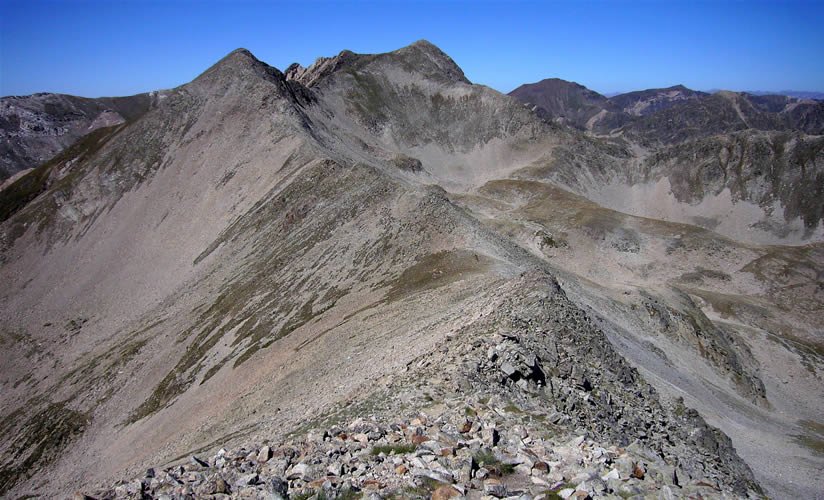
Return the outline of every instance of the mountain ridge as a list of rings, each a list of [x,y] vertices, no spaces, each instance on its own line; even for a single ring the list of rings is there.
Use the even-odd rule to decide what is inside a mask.
[[[237,50],[190,83],[175,89],[140,119],[102,132],[49,164],[43,189],[32,191],[2,223],[0,314],[3,344],[3,440],[2,489],[10,494],[61,494],[89,483],[110,483],[201,450],[281,438],[339,405],[382,407],[379,391],[415,395],[412,409],[432,411],[419,391],[453,398],[487,389],[503,402],[550,409],[557,421],[543,428],[566,433],[579,426],[611,447],[634,441],[655,470],[666,471],[654,487],[709,484],[708,495],[758,495],[762,483],[768,492],[805,495],[817,490],[816,461],[792,435],[814,436],[800,420],[814,421],[818,405],[820,306],[816,278],[822,271],[821,243],[776,247],[739,241],[693,225],[622,214],[587,189],[652,179],[686,165],[699,148],[709,157],[683,178],[684,194],[704,196],[690,186],[715,193],[749,181],[773,193],[759,178],[726,176],[762,146],[730,147],[717,176],[705,177],[715,146],[663,151],[659,160],[638,153],[637,144],[601,138],[542,119],[513,98],[471,83],[426,42],[391,53],[359,56],[345,51],[307,71],[279,71]],[[809,186],[806,175],[818,175],[821,154],[803,134],[788,141],[763,140],[800,160],[776,171],[773,181]],[[431,472],[450,466],[451,483],[474,492],[486,487],[475,466],[463,477],[451,461],[436,459],[421,469]],[[296,494],[305,485],[292,468],[274,472]],[[399,480],[421,488],[428,484],[415,474]],[[564,476],[572,490],[590,481]],[[42,435],[40,422],[48,422],[55,433]],[[366,490],[365,478],[346,476]],[[492,454],[510,452],[489,442]],[[426,388],[409,385],[424,376]],[[534,475],[550,482],[548,470]]]

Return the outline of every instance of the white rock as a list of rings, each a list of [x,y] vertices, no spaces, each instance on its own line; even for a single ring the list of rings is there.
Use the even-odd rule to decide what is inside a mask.
[[[268,446],[263,446],[259,451],[256,458],[258,462],[263,463],[267,462],[271,456],[271,448]]]
[[[558,496],[564,499],[566,499],[570,497],[575,491],[574,489],[570,488],[567,488],[563,489],[558,492]]]
[[[530,479],[532,483],[543,487],[549,488],[551,485],[549,482],[539,477],[533,476],[531,476]]]
[[[291,471],[287,477],[287,479],[291,480],[296,479],[303,479],[308,471],[308,465],[303,463],[299,463],[293,467]]]

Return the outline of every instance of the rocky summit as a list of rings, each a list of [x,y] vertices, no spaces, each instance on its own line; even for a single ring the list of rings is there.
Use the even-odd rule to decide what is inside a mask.
[[[347,51],[280,71],[239,48],[182,87],[130,98],[95,100],[49,95],[2,99],[3,171],[11,176],[0,189],[0,451],[0,494],[7,497],[144,498],[764,498],[816,498],[824,488],[824,337],[824,145],[819,101],[724,92],[709,95],[679,86],[606,97],[557,78],[522,87],[509,96],[469,81],[457,63],[427,40],[391,52],[365,55]]]

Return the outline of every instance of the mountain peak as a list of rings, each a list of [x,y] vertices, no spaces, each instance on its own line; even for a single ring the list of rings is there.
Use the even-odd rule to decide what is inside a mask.
[[[567,124],[580,129],[587,129],[592,125],[591,119],[603,111],[611,111],[611,105],[606,97],[580,84],[558,78],[547,78],[534,83],[524,84],[510,92],[509,95],[534,108],[540,117],[556,122]]]
[[[721,90],[717,92],[716,91],[715,95],[729,99],[735,99],[741,95],[741,93],[735,91],[727,90]]]
[[[440,50],[436,45],[425,39],[420,39],[416,41],[409,45],[411,47],[416,47],[428,49],[434,49],[440,51]]]
[[[545,89],[553,91],[565,90],[568,91],[583,91],[601,96],[596,92],[574,81],[570,81],[555,77],[547,78],[534,83],[521,85],[516,91],[519,89]]]
[[[461,68],[455,63],[453,59],[438,47],[425,39],[421,39],[407,46],[390,53],[388,55],[400,58],[412,68],[434,79],[465,83],[471,83],[465,76]]]
[[[222,85],[239,78],[243,79],[252,78],[262,78],[266,80],[274,80],[283,79],[283,74],[278,70],[259,60],[247,48],[237,48],[229,53],[196,78],[192,83],[211,85]]]
[[[233,55],[245,56],[254,58],[254,56],[251,51],[245,48],[241,47],[230,52],[226,57],[235,56]]]
[[[230,52],[216,63],[213,67],[220,65],[233,64],[241,64],[252,65],[265,64],[258,60],[250,50],[241,47]]]
[[[245,48],[238,48],[228,53],[211,67],[204,72],[205,73],[214,68],[221,67],[233,67],[237,68],[243,66],[253,66],[263,64],[259,59],[257,59],[251,51]]]
[[[311,87],[318,84],[330,75],[345,67],[360,67],[364,64],[376,63],[381,64],[395,64],[400,63],[405,70],[417,73],[436,80],[470,83],[459,66],[445,53],[431,42],[422,39],[400,49],[391,52],[379,54],[358,54],[349,50],[343,50],[338,55],[330,57],[320,57],[307,68],[297,63],[293,63],[286,69],[285,73],[287,80],[295,80],[307,87]]]

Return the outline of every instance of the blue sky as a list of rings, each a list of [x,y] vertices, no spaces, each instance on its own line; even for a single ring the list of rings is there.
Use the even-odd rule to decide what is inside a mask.
[[[696,89],[723,88],[735,90],[824,90],[824,1],[684,1],[662,2],[642,1],[508,2],[474,1],[421,2],[241,1],[83,1],[0,0],[0,95],[16,95],[47,91],[89,96],[124,95],[185,84],[235,47],[247,47],[260,59],[281,69],[296,61],[308,66],[319,55],[333,55],[344,49],[367,53],[390,51],[425,37],[453,57],[471,80],[507,92],[522,83],[553,77],[576,81],[604,93],[683,84]]]

